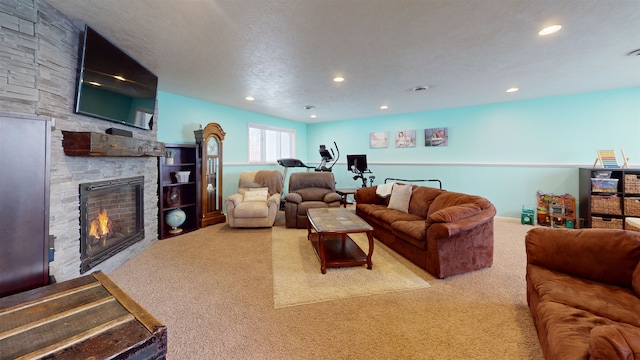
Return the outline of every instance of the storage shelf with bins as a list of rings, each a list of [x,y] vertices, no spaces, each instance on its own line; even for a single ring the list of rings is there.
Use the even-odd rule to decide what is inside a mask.
[[[584,218],[585,227],[600,228],[626,229],[626,218],[640,218],[640,168],[619,168],[615,169],[607,168],[580,168],[579,173],[579,187],[580,217]],[[600,173],[610,174],[609,180],[601,180],[607,186],[592,186],[592,180]]]
[[[159,226],[158,233],[160,239],[176,236],[198,229],[199,207],[198,195],[199,185],[199,159],[196,144],[165,144],[166,151],[173,153],[173,163],[168,162],[166,157],[160,157],[158,161],[159,177],[158,183],[159,189],[159,209],[158,220]],[[177,234],[175,231],[171,232],[172,227],[167,224],[166,215],[171,211],[178,208],[185,212],[186,218],[185,222],[178,227],[183,230]],[[185,172],[189,172],[188,178],[182,179],[178,176],[178,172]],[[178,180],[187,180],[182,182]]]

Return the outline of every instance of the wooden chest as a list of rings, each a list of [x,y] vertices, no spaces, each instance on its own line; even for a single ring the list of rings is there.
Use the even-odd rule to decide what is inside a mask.
[[[167,328],[157,320],[123,291],[106,275],[99,271],[79,278],[0,298],[0,359],[137,359],[162,359],[166,358],[167,342]]]

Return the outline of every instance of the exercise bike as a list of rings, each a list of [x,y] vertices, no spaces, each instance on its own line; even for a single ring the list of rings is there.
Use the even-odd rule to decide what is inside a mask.
[[[375,176],[371,175],[367,177],[365,174],[372,174],[372,172],[368,169],[366,155],[347,155],[347,162],[348,170],[354,173],[353,179],[356,180],[360,179],[362,182],[362,187],[373,186],[373,181],[375,180]]]

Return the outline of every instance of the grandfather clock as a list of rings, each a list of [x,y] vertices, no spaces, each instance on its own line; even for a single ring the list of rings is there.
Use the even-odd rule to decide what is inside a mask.
[[[201,208],[201,215],[199,221],[200,228],[210,225],[225,222],[227,217],[222,212],[222,192],[223,188],[222,177],[222,168],[223,170],[222,157],[223,141],[225,133],[218,123],[209,123],[202,129],[194,131],[196,142],[199,148],[201,163],[200,169],[201,187],[199,192]]]

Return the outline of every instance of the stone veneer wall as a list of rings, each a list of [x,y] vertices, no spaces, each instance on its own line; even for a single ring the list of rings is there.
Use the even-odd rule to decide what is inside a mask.
[[[73,113],[80,41],[80,37],[84,24],[74,22],[42,0],[1,0],[0,5],[0,112],[7,114],[38,115],[55,118],[55,125],[51,138],[50,234],[55,236],[55,259],[50,265],[50,273],[59,281],[80,277],[79,183],[143,175],[145,179],[144,188],[144,213],[145,239],[135,244],[92,269],[109,272],[140,252],[157,240],[158,211],[157,178],[157,158],[151,157],[134,158],[126,157],[70,157],[63,154],[61,130],[104,132],[107,128],[116,127],[132,131],[135,138],[157,140],[157,125],[151,132],[79,115]]]

